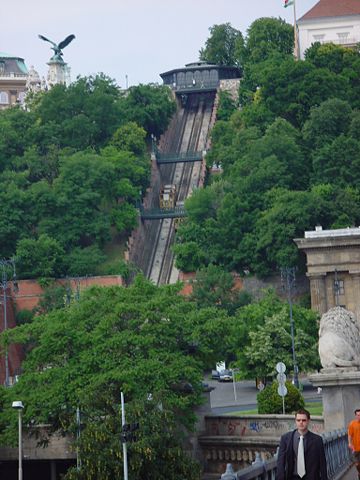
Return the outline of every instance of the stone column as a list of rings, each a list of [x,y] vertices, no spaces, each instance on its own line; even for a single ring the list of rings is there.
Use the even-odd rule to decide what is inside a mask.
[[[350,276],[351,274],[352,280],[353,292],[352,299],[354,303],[353,311],[358,321],[360,321],[360,271],[350,271]]]
[[[360,371],[355,367],[342,368],[324,369],[319,373],[312,375],[308,378],[315,387],[322,387],[323,412],[325,431],[329,432],[338,429],[346,428],[349,423],[354,417],[354,410],[360,407]]]
[[[311,308],[316,311],[318,311],[320,315],[322,315],[327,312],[328,308],[327,304],[326,291],[325,278],[326,274],[321,274],[317,275],[307,274],[309,278],[310,282],[311,300]]]

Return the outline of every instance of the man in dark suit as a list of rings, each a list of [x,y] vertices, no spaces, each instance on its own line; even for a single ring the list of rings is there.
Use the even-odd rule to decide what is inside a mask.
[[[296,429],[281,436],[277,462],[277,469],[276,480],[328,480],[326,464],[325,452],[322,438],[308,430],[310,419],[310,414],[306,409],[297,411],[295,417]]]

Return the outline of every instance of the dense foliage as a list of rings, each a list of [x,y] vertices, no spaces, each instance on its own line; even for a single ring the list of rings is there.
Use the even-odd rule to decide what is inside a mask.
[[[275,381],[257,395],[258,407],[258,414],[283,414],[283,402],[282,398],[278,393],[279,384]],[[295,412],[305,407],[305,401],[300,391],[290,382],[286,382],[287,394],[284,398],[285,413],[290,414]]]
[[[220,97],[219,119],[212,132],[212,149],[207,156],[209,167],[214,163],[223,167],[223,174],[212,179],[206,188],[196,192],[186,203],[188,218],[180,227],[175,248],[178,266],[185,271],[197,270],[211,264],[222,266],[225,270],[245,271],[261,276],[269,275],[284,265],[297,265],[303,270],[303,259],[293,241],[295,237],[303,237],[305,230],[312,230],[317,224],[327,228],[351,227],[360,223],[360,199],[359,178],[360,144],[359,139],[360,117],[359,109],[360,95],[358,80],[360,69],[360,52],[339,46],[315,44],[308,50],[305,61],[295,61],[291,54],[291,28],[279,19],[259,19],[248,29],[248,36],[239,52],[238,63],[242,62],[244,73],[240,86],[240,108],[235,109],[227,97]],[[258,49],[260,43],[265,47]]]
[[[194,408],[201,404],[203,371],[208,365],[212,365],[225,354],[217,338],[226,335],[226,313],[216,308],[200,308],[177,293],[181,286],[168,286],[159,288],[139,276],[131,287],[93,288],[85,291],[78,302],[35,318],[32,322],[7,331],[2,338],[26,344],[29,350],[19,382],[10,389],[0,388],[0,444],[16,442],[16,416],[11,408],[11,401],[21,398],[25,406],[23,424],[39,433],[38,425],[49,425],[48,434],[55,431],[75,433],[76,429],[76,406],[81,410],[82,428],[79,446],[82,465],[81,473],[71,472],[67,478],[94,480],[122,477],[122,448],[119,440],[121,431],[120,392],[125,393],[127,422],[139,422],[138,441],[129,445],[131,460],[129,464],[132,478],[163,479],[199,479],[198,468],[188,457],[183,446],[184,435],[192,429],[195,420]],[[46,444],[46,436],[40,439]]]
[[[288,304],[281,301],[271,289],[261,300],[244,306],[238,309],[228,324],[228,334],[224,340],[228,357],[239,370],[242,378],[272,378],[276,373],[276,364],[280,361],[284,362],[290,375],[293,374],[293,366],[290,315]],[[306,308],[293,304],[292,313],[293,321],[295,326],[294,333],[294,340],[297,362],[301,372],[312,371],[320,367],[318,352],[318,321],[317,314]]]
[[[232,27],[230,23],[215,25],[209,28],[210,36],[206,41],[205,47],[199,51],[200,60],[213,64],[231,66],[237,65],[236,51],[243,43],[243,38],[241,32]]]
[[[146,143],[151,134],[160,135],[166,127],[175,107],[167,88],[154,85],[133,87],[124,95],[111,80],[101,74],[95,77],[80,78],[68,87],[57,85],[47,92],[39,93],[27,101],[27,109],[13,108],[0,112],[0,199],[2,207],[0,213],[0,258],[16,255],[18,275],[24,278],[67,275],[83,275],[95,273],[100,263],[105,262],[104,247],[113,236],[125,236],[137,222],[136,202],[148,185],[150,164]]]

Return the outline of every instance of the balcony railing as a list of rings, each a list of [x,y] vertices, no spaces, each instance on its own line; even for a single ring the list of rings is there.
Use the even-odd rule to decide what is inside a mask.
[[[314,39],[314,43],[317,42],[324,44],[332,43],[336,45],[349,46],[353,46],[360,42],[360,38],[350,37],[352,38],[346,37],[348,38],[343,37],[345,38],[327,39],[322,39],[318,40]]]
[[[323,439],[327,464],[328,476],[329,480],[340,480],[350,468],[352,464],[351,454],[348,445],[347,431],[344,429],[322,434]],[[255,462],[249,467],[239,470],[238,472],[234,472],[232,465],[228,464],[225,473],[221,476],[221,480],[275,480],[276,476],[276,468],[277,454],[273,458],[267,461],[262,461],[259,454],[257,454]]]
[[[145,209],[142,206],[139,208],[141,217],[144,220],[155,220],[167,218],[176,218],[185,217],[187,214],[184,206],[175,206],[174,208],[164,209],[157,208]]]
[[[204,155],[202,151],[191,152],[171,153],[161,153],[156,150],[155,156],[158,164],[171,163],[188,162],[201,161]]]
[[[25,79],[27,78],[27,74],[22,74],[11,72],[7,73],[5,72],[1,72],[0,70],[0,79],[3,78],[9,79],[10,78]]]

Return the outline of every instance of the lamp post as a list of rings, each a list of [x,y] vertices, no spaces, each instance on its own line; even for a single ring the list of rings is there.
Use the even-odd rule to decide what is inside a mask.
[[[77,434],[76,432],[77,444],[76,452],[77,454],[77,470],[79,471],[81,468],[81,461],[79,444],[81,433],[81,414],[80,409],[81,408],[77,407],[76,412]]]
[[[236,383],[236,373],[240,370],[237,368],[233,368],[232,371],[233,382],[234,396],[235,401],[237,401]]]
[[[7,289],[9,285],[8,278],[8,271],[10,267],[13,271],[13,280],[14,290],[17,291],[17,287],[15,265],[15,259],[0,259],[1,277],[1,281],[0,285],[3,291],[3,311],[4,327],[4,331],[6,331],[8,327],[7,318]],[[7,387],[10,385],[9,380],[9,366],[8,349],[6,345],[5,354],[5,386]]]
[[[18,460],[19,464],[18,469],[18,480],[22,480],[23,478],[22,465],[22,411],[24,407],[22,401],[15,401],[13,402],[12,403],[12,408],[18,410],[18,443],[19,441],[18,449],[19,453],[18,454]]]
[[[128,480],[128,471],[127,450],[127,445],[125,440],[123,443],[122,441],[123,449],[123,462],[124,480]],[[126,424],[125,413],[125,404],[124,395],[122,391],[121,394],[121,408],[122,424],[122,428],[123,430]]]
[[[290,325],[291,330],[292,352],[293,365],[294,373],[294,385],[299,389],[298,368],[295,350],[294,333],[294,324],[292,308],[292,291],[295,285],[295,267],[285,267],[280,269],[281,273],[281,279],[284,290],[286,291],[289,305]]]

